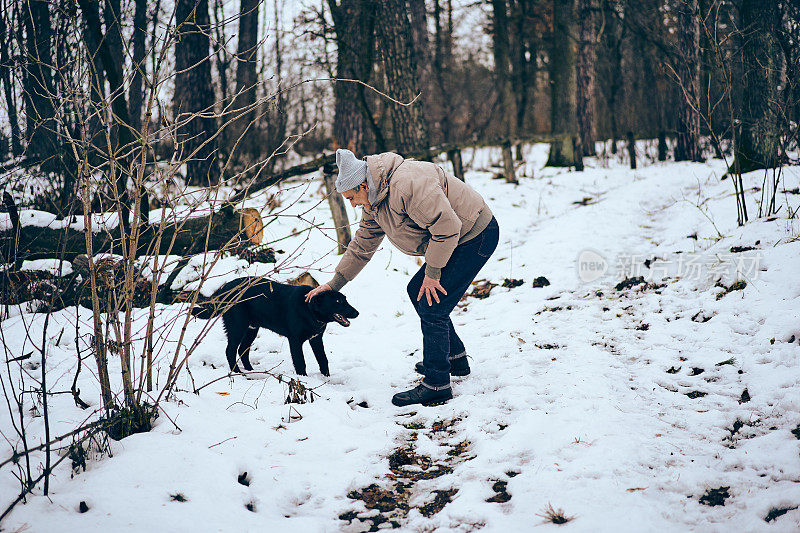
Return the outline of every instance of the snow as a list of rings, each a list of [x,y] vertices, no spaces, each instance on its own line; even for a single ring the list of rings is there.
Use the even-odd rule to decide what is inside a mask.
[[[42,259],[38,260],[29,260],[23,261],[21,270],[42,271],[46,271],[55,275],[66,276],[71,275],[73,271],[71,263],[67,261],[63,261],[56,259]]]
[[[495,287],[487,299],[468,298],[452,315],[470,356],[472,375],[454,381],[454,399],[441,407],[392,407],[391,394],[415,385],[414,363],[422,357],[419,324],[404,288],[419,264],[385,243],[357,279],[342,290],[361,314],[347,330],[333,323],[324,336],[332,377],[321,376],[307,346],[305,351],[310,375],[302,380],[320,396],[313,403],[285,405],[286,385],[271,379],[223,378],[195,394],[186,391],[226,374],[222,323],[214,323],[189,359],[190,374],[181,374],[176,395],[164,402],[154,430],[109,443],[113,454],[89,459],[86,471],[72,472],[68,460],[54,471],[48,498],[39,489],[2,523],[9,530],[27,527],[33,531],[175,530],[220,531],[366,531],[372,522],[338,517],[353,510],[362,518],[396,520],[404,531],[549,531],[798,531],[800,510],[791,510],[767,524],[770,509],[800,506],[800,443],[790,431],[800,425],[800,296],[798,220],[786,216],[800,204],[798,195],[778,194],[782,209],[776,219],[761,218],[737,228],[733,186],[721,162],[644,164],[634,172],[614,160],[606,166],[591,158],[584,173],[544,167],[547,146],[533,145],[518,187],[491,178],[500,150],[486,149],[464,152],[468,182],[486,198],[500,224],[501,244],[478,278],[501,284],[506,277],[525,280],[516,288]],[[217,261],[205,293],[233,277],[260,271],[282,281],[311,266],[320,283],[328,280],[337,261],[332,224],[316,176],[306,176],[282,187],[280,217],[265,216],[265,241],[296,234],[273,245],[284,250],[277,265],[248,265],[228,256]],[[49,317],[48,380],[58,390],[68,390],[76,369],[76,319],[82,356],[87,357],[92,312],[72,308]],[[424,472],[443,466],[453,472],[409,483],[406,493],[411,511],[377,511],[348,496],[373,484],[394,492],[389,455],[408,447],[434,465]],[[182,347],[179,343],[186,305],[158,306],[156,314],[156,363],[162,385],[170,362],[203,334],[208,322],[190,318]],[[22,368],[36,379],[44,316],[24,313],[3,321],[1,330],[7,358],[35,352]],[[262,329],[250,354],[256,369],[294,377],[286,340]],[[52,435],[66,433],[91,414],[76,408],[69,393],[50,397]],[[590,282],[581,281],[578,257],[587,249],[599,255],[608,269]],[[212,253],[188,263],[172,286],[191,288],[214,258]],[[88,357],[78,381],[82,398],[98,408],[99,392]],[[420,510],[441,490],[458,489],[442,510],[426,518]],[[0,471],[2,502],[11,501],[19,489],[9,464]],[[749,212],[753,215],[764,172],[745,175]],[[540,517],[548,503],[575,519],[560,527]],[[729,487],[724,507],[699,503],[706,490]],[[43,439],[42,416],[28,416],[26,430],[33,443]],[[487,502],[497,481],[506,481],[507,503]],[[800,182],[800,168],[786,168],[784,188],[791,189]],[[615,290],[625,276],[642,276],[648,284]],[[14,442],[8,413],[0,414],[0,431]],[[142,332],[149,311],[136,310],[133,331]],[[119,391],[119,357],[111,356],[112,375]],[[746,280],[746,287],[720,295],[737,280]],[[532,288],[537,276],[546,276],[550,286]],[[248,487],[236,481],[246,471]],[[134,351],[142,354],[141,332]],[[755,248],[732,253],[732,246]],[[90,508],[79,514],[81,500]],[[172,501],[179,492],[187,501]]]

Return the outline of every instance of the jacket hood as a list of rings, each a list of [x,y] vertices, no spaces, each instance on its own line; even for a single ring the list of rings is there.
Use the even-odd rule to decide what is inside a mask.
[[[373,209],[387,197],[389,190],[389,184],[392,175],[397,168],[404,162],[404,158],[397,154],[388,152],[382,154],[367,156],[366,160],[368,168],[368,184],[370,188],[369,200]]]

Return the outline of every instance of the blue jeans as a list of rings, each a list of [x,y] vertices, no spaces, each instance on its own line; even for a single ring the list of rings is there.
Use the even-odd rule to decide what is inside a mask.
[[[449,356],[460,355],[465,351],[463,343],[456,333],[449,315],[463,296],[478,273],[495,250],[499,240],[499,227],[494,216],[490,223],[478,236],[457,246],[448,262],[442,270],[440,283],[447,292],[447,296],[437,292],[441,302],[428,305],[425,295],[417,302],[417,298],[425,273],[425,265],[413,276],[407,287],[408,294],[416,311],[420,318],[423,337],[423,364],[425,368],[424,383],[432,387],[440,387],[450,383],[450,365]]]

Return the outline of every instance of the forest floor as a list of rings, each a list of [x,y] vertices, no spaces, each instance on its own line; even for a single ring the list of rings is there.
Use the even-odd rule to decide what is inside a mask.
[[[486,198],[500,224],[501,244],[478,278],[496,284],[484,297],[468,296],[452,316],[469,353],[472,375],[454,381],[454,399],[443,406],[396,408],[390,396],[415,385],[414,363],[422,358],[419,324],[404,287],[419,265],[386,242],[358,278],[342,290],[361,314],[347,330],[332,323],[325,337],[332,376],[321,376],[307,346],[308,377],[303,381],[319,395],[313,403],[285,405],[286,385],[273,379],[224,378],[194,394],[187,391],[226,373],[223,326],[218,322],[191,357],[177,394],[166,402],[153,430],[107,444],[107,453],[90,453],[84,469],[64,462],[53,473],[47,498],[39,488],[0,525],[3,531],[362,531],[393,527],[411,531],[722,531],[798,531],[800,520],[800,221],[786,217],[799,207],[800,195],[779,192],[777,217],[755,218],[764,172],[745,175],[751,222],[738,228],[733,186],[721,163],[648,163],[634,172],[619,162],[589,161],[585,173],[543,167],[547,147],[536,144],[527,151],[528,163],[517,187],[491,177],[500,152],[486,149],[465,155],[468,182]],[[329,212],[318,182],[307,177],[285,185],[280,194],[288,215],[300,213],[326,229],[296,235],[278,244],[299,265],[314,264],[318,281],[326,281],[336,263]],[[80,337],[91,330],[91,311],[71,308],[50,316],[48,374],[56,390],[68,390],[75,371],[76,319]],[[42,336],[43,317],[23,312],[2,322],[4,341],[12,354],[26,354]],[[256,367],[294,376],[286,340],[262,329],[250,355]],[[51,397],[51,432],[59,435],[77,426],[85,415],[66,393]],[[87,358],[79,382],[82,397],[96,407],[100,393]],[[33,443],[43,439],[42,413],[26,398],[27,433]],[[159,378],[162,382],[181,329],[165,328]],[[0,502],[4,508],[20,489],[8,465],[0,473]],[[302,227],[289,215],[266,227],[268,241]],[[218,283],[249,270],[234,260],[220,262]],[[183,305],[159,306],[158,325],[165,326],[187,310]],[[798,191],[800,168],[786,168],[782,188]],[[186,339],[195,339],[205,321],[191,319]],[[13,441],[8,412],[2,411],[0,431]],[[22,366],[32,379],[39,375],[35,356]],[[299,272],[288,267],[274,277],[285,280]],[[113,374],[119,375],[119,358],[112,358]],[[135,317],[141,327],[147,309]],[[191,284],[190,272],[179,281]]]

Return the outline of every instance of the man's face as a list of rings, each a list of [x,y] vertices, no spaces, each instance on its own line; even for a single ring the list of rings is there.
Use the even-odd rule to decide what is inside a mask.
[[[354,189],[343,192],[342,195],[350,202],[352,207],[360,206],[369,208],[370,206],[368,199],[368,185],[364,182],[358,187]]]

